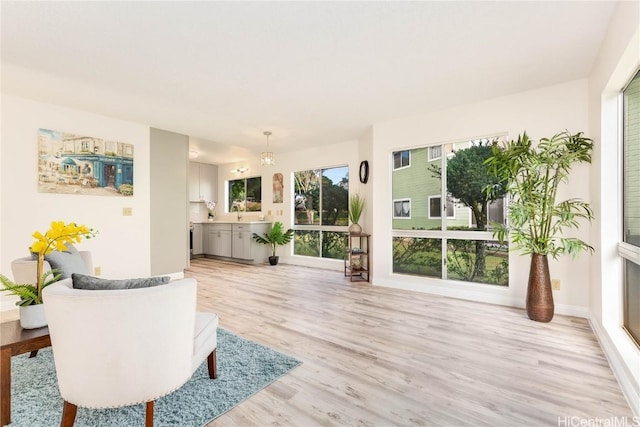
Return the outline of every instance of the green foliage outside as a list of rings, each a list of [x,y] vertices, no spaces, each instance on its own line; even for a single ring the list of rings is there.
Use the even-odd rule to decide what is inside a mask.
[[[447,160],[446,170],[447,190],[455,200],[470,208],[476,223],[475,230],[483,231],[487,229],[488,203],[496,200],[506,195],[506,186],[503,180],[495,175],[489,167],[485,164],[486,160],[492,156],[492,146],[487,142],[481,142],[466,148],[455,151],[452,157]],[[471,281],[476,277],[485,277],[486,270],[485,244],[483,240],[475,240],[473,271],[466,275]],[[441,170],[439,166],[429,166],[436,177],[441,177]],[[486,188],[491,188],[492,192],[487,192]]]
[[[451,279],[508,286],[508,248],[504,245],[498,245],[493,241],[488,250],[485,245],[486,275],[482,276],[477,275],[476,264],[476,250],[477,240],[447,239],[447,277]],[[441,239],[423,238],[393,237],[393,272],[438,278],[442,278],[442,267],[441,263],[442,245]]]
[[[393,237],[393,272],[398,273],[410,274],[438,278],[442,278],[441,251],[441,239],[420,238],[398,237]]]
[[[348,225],[348,207],[349,203],[348,186],[348,178],[344,178],[340,183],[335,183],[328,177],[322,175],[322,213],[321,217],[322,225],[327,225],[344,226]]]
[[[322,256],[325,258],[340,259],[344,259],[347,248],[347,238],[345,233],[341,232],[333,232],[324,231],[322,234]]]
[[[320,254],[320,244],[319,231],[299,230],[295,230],[294,237],[294,254],[297,255],[309,256],[318,257]]]
[[[229,212],[231,212],[238,208],[242,211],[252,212],[261,211],[261,197],[262,193],[261,188],[261,177],[254,177],[251,178],[228,181],[229,194],[228,205]]]

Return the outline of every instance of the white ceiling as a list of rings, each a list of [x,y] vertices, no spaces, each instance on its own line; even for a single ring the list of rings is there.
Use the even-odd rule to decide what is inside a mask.
[[[192,136],[191,144],[204,154],[199,159],[215,163],[236,162],[263,150],[267,143],[262,131],[272,131],[271,148],[277,153],[356,139],[374,123],[554,84],[588,76],[615,5],[614,1],[384,2],[1,2],[1,28],[2,92],[136,122]]]

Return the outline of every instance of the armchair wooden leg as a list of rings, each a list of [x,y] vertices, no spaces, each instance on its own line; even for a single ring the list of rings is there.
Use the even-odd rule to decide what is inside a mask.
[[[209,375],[211,379],[216,379],[217,377],[217,348],[212,351],[208,357],[208,367]]]
[[[61,427],[72,427],[74,423],[77,411],[77,406],[66,401],[64,401],[63,413],[62,414]]]
[[[146,403],[146,412],[145,423],[145,427],[153,427],[154,423],[154,401],[150,401]]]

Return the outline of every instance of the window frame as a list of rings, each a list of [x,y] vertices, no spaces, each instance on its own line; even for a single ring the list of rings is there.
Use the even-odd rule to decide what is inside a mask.
[[[433,164],[440,165],[440,195],[427,196],[426,194],[420,194],[416,200],[421,205],[410,207],[410,217],[400,217],[395,215],[395,202],[406,200],[413,202],[412,197],[395,197],[392,189],[392,220],[413,219],[421,220],[423,213],[422,209],[424,202],[428,204],[433,197],[445,198],[453,204],[454,213],[453,217],[448,216],[434,217],[430,216],[430,206],[426,206],[425,219],[438,221],[440,226],[436,228],[429,228],[419,225],[407,227],[397,223],[391,229],[392,240],[397,238],[420,239],[440,239],[442,252],[441,257],[442,272],[439,278],[425,276],[425,279],[439,280],[446,284],[463,283],[468,286],[490,289],[509,289],[511,285],[509,281],[509,245],[507,241],[500,252],[506,252],[506,283],[496,283],[490,277],[495,273],[500,274],[496,266],[486,277],[487,281],[478,281],[449,278],[449,274],[453,274],[456,272],[448,266],[449,248],[449,242],[457,240],[484,241],[488,245],[493,245],[497,243],[491,230],[455,229],[459,226],[450,223],[450,221],[466,221],[464,212],[468,210],[469,215],[473,215],[469,207],[464,206],[463,214],[455,207],[456,202],[447,191],[447,178],[446,173],[448,160],[455,155],[454,151],[447,152],[449,145],[453,148],[460,147],[469,148],[486,140],[502,140],[509,134],[505,132],[480,138],[475,138],[436,144],[426,144],[422,146],[413,148],[408,151],[416,150],[427,149],[427,154],[421,159],[429,159],[430,147],[441,145],[441,158]],[[411,211],[413,208],[419,209],[415,217]],[[401,275],[408,274],[393,271],[393,274]],[[394,260],[391,259],[392,269],[395,269]],[[403,150],[391,150],[392,154]],[[390,167],[395,172],[394,162]],[[392,180],[396,178],[393,172]],[[509,221],[506,214],[505,221]],[[505,201],[508,205],[508,196]]]
[[[428,150],[427,156],[429,162],[439,160],[442,158],[442,148],[443,148],[442,144],[438,145],[427,146]],[[432,156],[432,152],[435,148],[439,148],[439,154],[436,158]]]
[[[244,178],[232,179],[227,180],[226,187],[227,196],[225,201],[226,205],[226,212],[231,213],[236,212],[232,208],[233,205],[230,199],[231,195],[230,187],[232,182],[240,181],[244,181],[244,190],[245,196],[243,202],[245,210],[241,212],[262,212],[263,200],[262,192],[263,194],[262,175],[248,177]],[[251,179],[260,179],[260,202],[261,206],[260,210],[255,210],[250,211],[246,210],[248,195],[248,188],[247,181]]]
[[[411,198],[401,198],[399,199],[394,199],[392,203],[392,209],[393,219],[411,220],[412,205]],[[409,209],[408,216],[396,216],[395,211],[396,213],[395,207],[396,203],[403,203],[403,205],[406,201],[409,205]],[[401,214],[402,212],[402,204],[401,206]]]
[[[392,153],[393,157],[393,171],[404,169],[411,167],[411,150],[407,149],[403,150],[399,150]],[[400,166],[396,167],[395,164],[395,159],[396,153],[400,153]],[[405,152],[407,153],[407,164],[403,165],[402,159],[403,159],[402,153],[406,153]]]
[[[627,282],[626,260],[640,267],[640,247],[626,241],[625,220],[625,177],[626,173],[625,162],[625,153],[627,149],[626,130],[626,125],[625,118],[626,114],[624,100],[625,92],[636,79],[640,79],[640,69],[637,69],[629,80],[620,91],[618,104],[620,113],[619,118],[620,174],[620,180],[622,184],[620,189],[619,216],[620,222],[619,231],[618,254],[620,261],[620,284],[622,297],[621,306],[621,317],[620,321],[622,329],[627,333],[636,346],[640,348],[640,333],[634,332],[627,327],[627,311],[626,313],[628,289]]]
[[[432,216],[431,207],[431,199],[440,199],[440,210],[442,210],[442,199],[441,195],[434,195],[432,196],[428,196],[428,203],[427,207],[428,213],[428,219],[442,219],[441,211],[439,216]],[[456,209],[455,204],[452,200],[447,200],[446,206],[447,210],[450,205],[454,214],[450,215],[447,214],[446,219],[456,219]]]
[[[349,225],[323,225],[322,210],[323,188],[322,179],[326,170],[341,168],[347,168],[347,181],[349,184],[350,169],[348,164],[305,169],[291,172],[292,193],[292,218],[294,218],[291,227],[294,231],[294,236],[298,231],[309,232],[318,232],[318,255],[304,255],[295,253],[295,238],[292,240],[291,251],[292,256],[297,256],[317,259],[337,261],[335,258],[326,257],[322,254],[324,233],[331,232],[344,233],[348,233]],[[295,221],[296,212],[295,207],[296,206],[295,199],[296,194],[295,187],[295,174],[300,172],[309,171],[320,171],[319,178],[320,179],[319,186],[318,201],[319,205],[317,211],[319,216],[319,220],[318,224],[296,224]],[[349,186],[347,185],[348,196],[350,197]],[[338,261],[343,262],[342,258]]]

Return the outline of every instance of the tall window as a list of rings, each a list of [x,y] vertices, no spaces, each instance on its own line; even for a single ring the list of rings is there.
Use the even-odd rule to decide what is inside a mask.
[[[228,182],[228,212],[234,212],[237,210],[250,212],[255,211],[261,211],[261,177],[253,177],[244,179],[232,180]]]
[[[640,346],[640,73],[639,71],[623,91],[623,219],[623,231],[622,242],[619,246],[619,253],[623,258],[623,276],[624,298],[623,315],[625,328]]]
[[[348,182],[348,166],[300,171],[294,174],[294,254],[309,256],[342,259],[346,245],[345,233],[348,229],[348,205],[349,201]]]
[[[484,139],[457,143],[410,149],[411,168],[395,169],[395,152],[392,177],[393,221],[393,271],[397,273],[508,286],[508,246],[494,240],[490,229],[492,219],[502,223],[505,219],[502,199],[488,200],[484,191],[487,185],[493,185],[492,176],[482,162],[490,155],[492,140]],[[397,205],[398,200],[411,200],[411,218],[403,218],[397,215]]]

